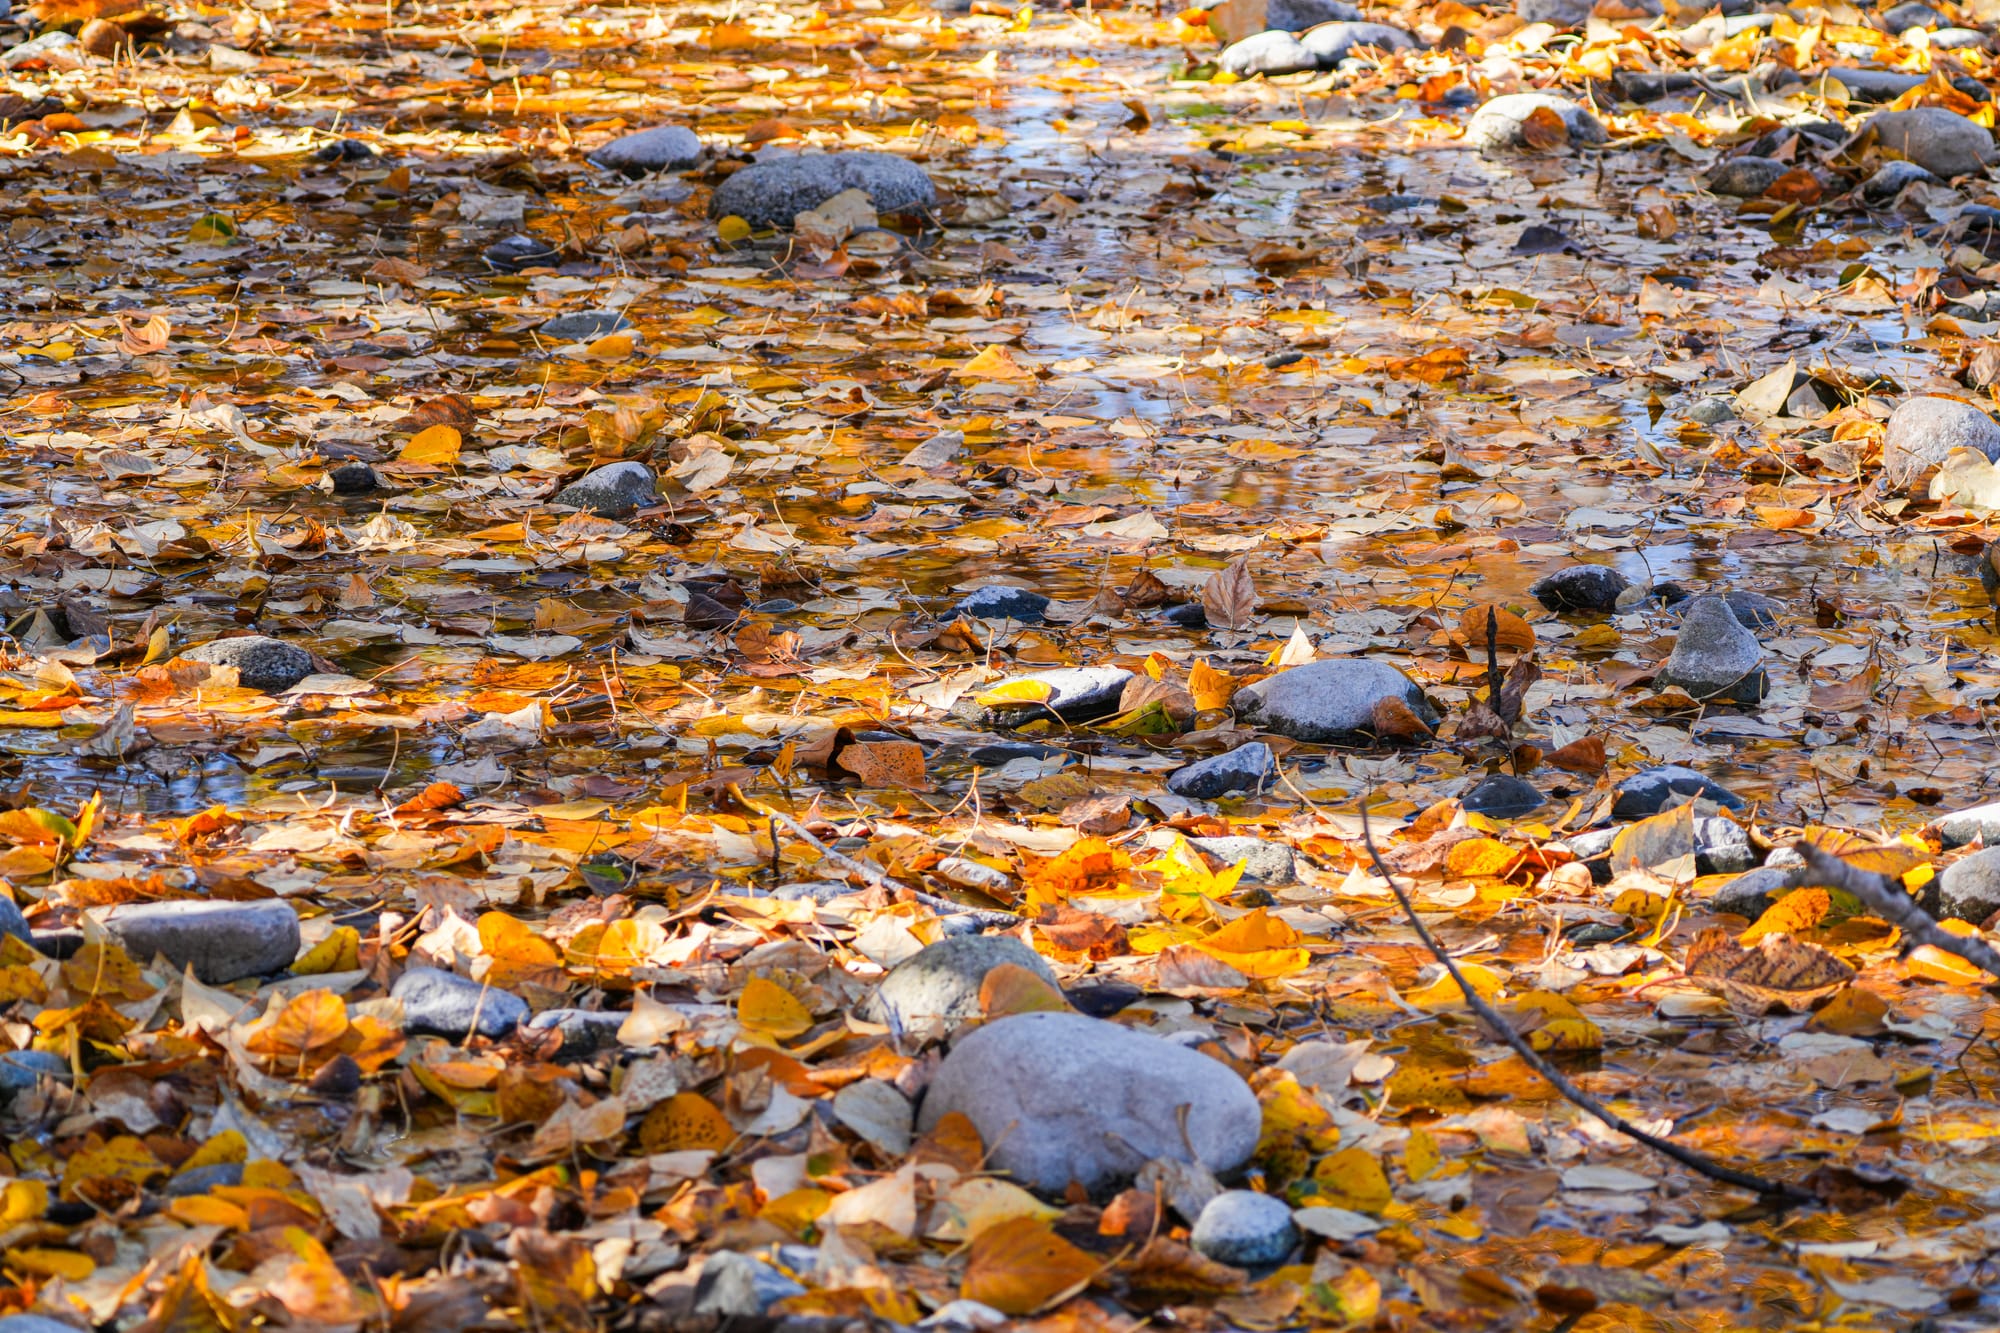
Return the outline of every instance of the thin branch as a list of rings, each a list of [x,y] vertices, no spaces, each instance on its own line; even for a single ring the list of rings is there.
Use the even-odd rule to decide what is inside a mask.
[[[909,898],[942,914],[972,918],[983,928],[1010,928],[1020,925],[1023,918],[1014,913],[973,908],[898,883],[877,867],[851,857],[825,844],[791,815],[768,806],[759,806],[767,815],[810,846],[831,864],[896,898]]]
[[[1919,945],[1928,945],[1958,957],[1996,977],[2000,977],[2000,953],[1978,936],[1959,936],[1946,931],[1910,897],[1897,878],[1859,868],[1807,842],[1799,841],[1792,848],[1805,859],[1807,865],[1790,870],[1786,886],[1792,889],[1814,887],[1836,889],[1852,894],[1882,919],[1899,928],[1908,939]]]
[[[1361,805],[1363,842],[1376,873],[1383,877],[1422,944],[1444,968],[1463,993],[1469,1006],[1490,1030],[1563,1097],[1614,1130],[1704,1176],[1781,1203],[1811,1205],[1819,1203],[1817,1197],[1801,1187],[1733,1169],[1691,1149],[1637,1128],[1575,1085],[1527,1042],[1504,1017],[1476,992],[1454,959],[1440,946],[1422,922],[1411,901],[1383,861],[1373,841],[1366,800]]]

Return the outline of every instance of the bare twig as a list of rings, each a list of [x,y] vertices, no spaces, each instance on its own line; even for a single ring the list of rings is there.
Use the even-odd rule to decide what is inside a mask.
[[[1790,870],[1787,883],[1790,888],[1824,887],[1852,893],[1880,918],[1899,928],[1913,943],[1931,945],[2000,978],[2000,953],[1978,936],[1959,936],[1946,931],[1908,895],[1898,880],[1879,873],[1862,870],[1812,844],[1799,841],[1792,848],[1805,859],[1807,865]]]
[[[1407,894],[1384,863],[1373,841],[1366,800],[1361,805],[1363,842],[1376,873],[1384,879],[1421,942],[1452,978],[1479,1019],[1559,1094],[1612,1129],[1702,1175],[1777,1202],[1795,1205],[1817,1204],[1815,1195],[1788,1182],[1772,1180],[1728,1167],[1693,1150],[1637,1128],[1578,1087],[1537,1052],[1491,1004],[1477,994],[1454,959],[1437,942],[1421,920]]]
[[[1022,918],[1014,913],[973,908],[898,883],[877,867],[848,856],[824,843],[790,815],[769,807],[761,807],[767,815],[810,846],[831,864],[894,897],[907,897],[942,914],[972,918],[983,928],[1007,928],[1020,925]]]

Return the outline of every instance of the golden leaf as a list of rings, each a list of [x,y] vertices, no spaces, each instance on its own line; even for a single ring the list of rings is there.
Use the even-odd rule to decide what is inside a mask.
[[[1006,1315],[1026,1316],[1082,1290],[1099,1271],[1098,1261],[1055,1234],[1048,1224],[1031,1215],[1005,1220],[982,1231],[973,1242],[961,1289],[962,1297],[988,1305]]]
[[[723,1113],[709,1100],[697,1093],[682,1092],[665,1099],[651,1108],[641,1122],[638,1136],[642,1148],[649,1153],[695,1150],[723,1151],[736,1139],[736,1133]]]
[[[754,976],[745,985],[737,1000],[737,1017],[743,1026],[774,1038],[787,1039],[801,1035],[814,1025],[811,1013],[797,996],[766,977]]]
[[[349,1023],[344,1002],[330,991],[317,989],[302,993],[287,1003],[283,1010],[250,1031],[244,1038],[244,1046],[255,1053],[272,1057],[303,1057],[309,1052],[336,1043],[347,1034]]]
[[[439,424],[426,427],[408,440],[398,455],[401,462],[437,466],[447,466],[457,461],[462,445],[462,437],[458,429],[449,425]]]

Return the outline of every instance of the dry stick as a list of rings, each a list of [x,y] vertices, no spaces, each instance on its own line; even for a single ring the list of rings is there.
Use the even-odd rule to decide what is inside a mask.
[[[1817,1197],[1803,1188],[1730,1168],[1702,1154],[1638,1128],[1577,1087],[1538,1052],[1468,982],[1455,960],[1439,945],[1422,922],[1407,894],[1382,860],[1372,838],[1366,799],[1361,804],[1363,842],[1376,873],[1382,876],[1423,945],[1437,959],[1464,995],[1469,1006],[1488,1028],[1563,1097],[1614,1130],[1711,1179],[1787,1204],[1818,1204]]]
[[[1946,931],[1910,897],[1896,878],[1863,870],[1803,840],[1792,847],[1807,863],[1788,872],[1786,888],[1824,887],[1850,892],[1882,919],[1899,928],[1906,937],[1918,944],[1928,944],[2000,978],[2000,953],[1978,936],[1958,936]]]
[[[788,814],[766,807],[766,813],[816,850],[826,860],[891,895],[908,895],[916,901],[941,913],[972,918],[983,928],[1018,926],[1023,919],[1015,913],[971,908],[953,901],[899,884],[878,868],[846,855],[824,843]]]

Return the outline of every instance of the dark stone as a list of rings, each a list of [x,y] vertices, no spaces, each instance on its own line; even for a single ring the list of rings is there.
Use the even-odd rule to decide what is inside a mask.
[[[797,215],[816,208],[849,188],[866,192],[878,213],[929,212],[937,203],[935,187],[920,166],[905,158],[885,152],[858,151],[829,153],[764,153],[755,164],[737,170],[718,186],[709,204],[710,217],[740,216],[754,227],[789,227]]]
[[[953,608],[955,614],[981,619],[1012,621],[1022,624],[1042,624],[1051,599],[1033,591],[1005,585],[989,585],[973,590]]]
[[[516,273],[537,267],[550,267],[559,263],[559,252],[545,242],[526,235],[514,235],[502,239],[486,249],[483,257],[489,266],[500,272]]]
[[[536,331],[544,337],[566,343],[591,341],[614,333],[627,331],[633,328],[632,322],[621,312],[592,310],[566,313],[544,322]]]
[[[245,1172],[244,1164],[237,1162],[221,1162],[182,1172],[169,1179],[164,1191],[168,1197],[181,1198],[205,1195],[218,1187],[236,1188],[242,1184]]]
[[[618,1033],[629,1015],[622,1011],[596,1011],[571,1008],[545,1010],[535,1015],[524,1024],[523,1030],[531,1034],[538,1034],[552,1030],[558,1031],[563,1039],[555,1057],[566,1061],[588,1057],[619,1046]]]
[[[1778,896],[1789,889],[1788,871],[1778,867],[1757,867],[1740,874],[1716,890],[1708,905],[1714,912],[1735,914],[1754,920],[1768,910]]]
[[[527,1003],[508,992],[485,986],[437,968],[416,966],[402,973],[389,993],[404,1005],[404,1030],[408,1033],[440,1036],[455,1041],[464,1041],[474,1032],[495,1041],[510,1034],[529,1016]]]
[[[1165,609],[1161,614],[1161,619],[1167,623],[1183,629],[1202,630],[1209,628],[1204,606],[1198,602],[1186,602]]]
[[[662,126],[622,136],[607,143],[588,156],[592,164],[634,178],[661,171],[684,171],[696,165],[702,156],[702,144],[694,132],[682,126]]]
[[[1939,914],[1942,918],[1963,920],[1978,925],[2000,910],[2000,848],[1987,848],[1972,854],[1946,867],[1939,880]]]
[[[1176,771],[1167,778],[1166,785],[1171,792],[1190,799],[1213,800],[1234,792],[1260,792],[1274,781],[1277,775],[1276,758],[1269,746],[1262,742],[1251,742],[1226,753],[1200,760]]]
[[[239,682],[243,687],[270,693],[288,689],[315,672],[315,663],[312,654],[297,646],[268,636],[249,635],[213,640],[181,650],[178,657],[215,666],[232,666],[237,669]]]
[[[361,462],[350,462],[332,470],[329,475],[334,495],[359,495],[369,493],[379,488],[379,477],[371,466]]]
[[[948,1029],[980,1015],[980,988],[988,972],[1004,963],[1024,967],[1058,989],[1060,983],[1046,961],[1033,949],[1012,935],[966,935],[944,939],[929,945],[889,970],[858,1010],[864,1019],[903,1031],[921,1032],[927,1027],[941,1024]]]
[[[1659,766],[1631,775],[1616,785],[1612,818],[1622,820],[1642,819],[1697,797],[1732,811],[1740,811],[1747,807],[1742,798],[1696,771],[1680,766]]]
[[[1757,198],[1793,168],[1791,164],[1768,158],[1740,156],[1721,162],[1708,176],[1705,187],[1714,194],[1744,198]]]
[[[1215,1196],[1204,1205],[1189,1237],[1193,1248],[1212,1261],[1240,1268],[1267,1268],[1283,1262],[1297,1244],[1300,1236],[1293,1221],[1291,1208],[1280,1198],[1251,1190],[1229,1190]]]
[[[1516,776],[1505,774],[1494,774],[1486,777],[1460,798],[1462,807],[1470,812],[1497,818],[1515,818],[1530,814],[1541,807],[1546,799],[1534,785]]]
[[[658,498],[657,479],[651,469],[635,461],[623,460],[598,467],[559,491],[552,497],[551,503],[573,507],[605,518],[622,518],[645,506],[650,505]]]
[[[314,161],[326,164],[344,164],[371,160],[378,156],[377,150],[365,142],[349,138],[324,145],[313,153]]]
[[[265,976],[286,970],[299,955],[300,935],[298,916],[289,904],[278,900],[235,901],[194,899],[125,904],[93,912],[94,916],[129,955],[143,966],[163,955],[176,970],[191,968],[204,984],[220,985],[248,977]]]
[[[1296,740],[1319,743],[1341,743],[1371,737],[1375,706],[1385,700],[1398,700],[1429,727],[1435,728],[1440,719],[1415,681],[1390,664],[1367,658],[1341,658],[1318,661],[1280,672],[1237,691],[1232,704],[1240,721]]]
[[[1044,701],[978,704],[985,691],[954,706],[954,712],[980,725],[1007,725],[1054,717],[1068,723],[1086,723],[1114,714],[1132,673],[1117,667],[1089,667],[1085,668],[1059,668],[1013,677],[992,686],[988,690],[1020,681],[1035,681],[1049,686],[1051,693]]]
[[[1616,608],[1617,600],[1630,584],[1622,573],[1608,566],[1586,564],[1570,566],[1553,572],[1531,585],[1529,591],[1545,608],[1558,613],[1591,612],[1610,612]]]
[[[1656,688],[1678,687],[1699,701],[1756,704],[1768,690],[1768,677],[1762,666],[1763,648],[1753,633],[1740,622],[1731,606],[1720,597],[1702,596],[1687,601],[1673,651],[1656,676]]]

